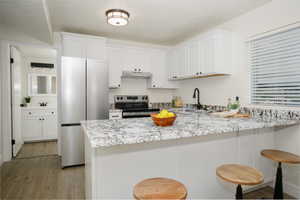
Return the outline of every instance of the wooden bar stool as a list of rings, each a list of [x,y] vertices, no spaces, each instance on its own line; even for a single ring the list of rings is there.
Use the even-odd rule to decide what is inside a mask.
[[[135,199],[139,200],[150,199],[167,199],[182,200],[186,199],[187,195],[187,190],[183,184],[175,180],[166,178],[150,178],[152,179],[147,179],[142,181],[135,186],[133,194]]]
[[[283,199],[284,197],[283,193],[282,174],[282,169],[281,167],[282,163],[293,164],[300,164],[300,156],[287,152],[282,151],[278,150],[267,149],[262,151],[261,150],[261,155],[265,157],[274,161],[278,162],[278,164],[276,176],[276,180],[275,185],[274,194],[273,198],[276,199]]]
[[[216,172],[217,176],[226,181],[231,183],[238,184],[236,191],[236,199],[243,199],[243,192],[241,184],[242,185],[255,185],[259,184],[263,182],[263,175],[261,172],[254,168],[237,164],[227,164],[221,166],[217,168]]]

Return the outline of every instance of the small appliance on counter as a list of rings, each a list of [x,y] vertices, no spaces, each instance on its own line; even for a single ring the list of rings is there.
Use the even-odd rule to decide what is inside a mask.
[[[114,97],[115,109],[119,109],[122,110],[122,118],[135,118],[146,117],[150,117],[151,114],[160,111],[160,109],[149,108],[149,99],[147,95],[117,95]]]
[[[180,96],[175,96],[174,98],[173,96],[172,102],[172,106],[176,108],[182,108],[183,106],[183,102]]]

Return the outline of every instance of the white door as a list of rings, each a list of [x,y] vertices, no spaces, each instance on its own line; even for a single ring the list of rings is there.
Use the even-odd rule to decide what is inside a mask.
[[[21,77],[22,70],[21,68],[22,60],[20,52],[14,47],[11,47],[11,58],[13,59],[13,63],[11,65],[11,81],[12,113],[12,139],[16,142],[13,146],[13,156],[16,156],[17,154],[20,150],[24,142],[22,137],[21,128],[21,109],[20,104],[22,104]]]

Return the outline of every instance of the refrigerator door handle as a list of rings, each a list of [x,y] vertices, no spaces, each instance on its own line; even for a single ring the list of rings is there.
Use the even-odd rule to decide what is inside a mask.
[[[61,127],[76,126],[80,126],[82,124],[80,123],[67,123],[65,124],[61,124]]]

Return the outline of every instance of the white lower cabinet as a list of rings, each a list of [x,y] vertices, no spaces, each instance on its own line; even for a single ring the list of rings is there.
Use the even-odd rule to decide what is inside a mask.
[[[37,141],[48,140],[57,139],[57,121],[56,110],[54,109],[31,109],[25,108],[21,111],[23,112],[22,123],[22,134],[24,142],[29,141]]]

